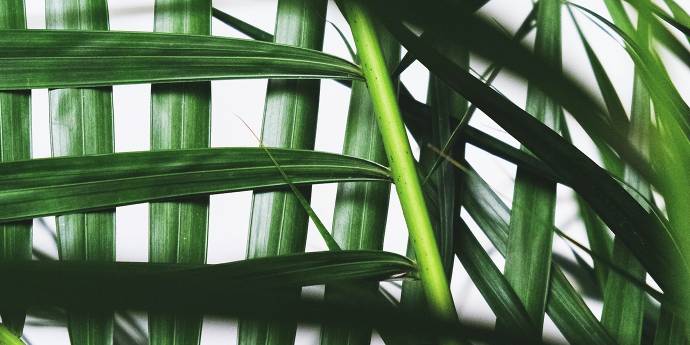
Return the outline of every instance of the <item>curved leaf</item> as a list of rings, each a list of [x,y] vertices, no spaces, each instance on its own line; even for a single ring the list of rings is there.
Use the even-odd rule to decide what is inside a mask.
[[[259,291],[278,291],[282,289],[357,279],[382,280],[397,277],[415,271],[415,264],[407,258],[396,254],[378,251],[340,251],[336,252],[317,252],[247,260],[213,265],[183,264],[160,264],[125,262],[108,263],[43,261],[4,263],[0,264],[0,274],[13,284],[0,285],[0,294],[17,293],[28,298],[30,304],[36,306],[54,305],[79,307],[93,309],[104,307],[130,308],[165,308],[168,303],[184,308],[212,308],[215,304],[227,306],[227,302],[233,294],[249,294]],[[12,305],[16,300],[3,300],[1,305]]]
[[[313,79],[320,78],[361,79],[361,73],[358,67],[342,59],[312,50],[271,43],[240,39],[163,33],[48,30],[0,30],[0,90],[97,86],[120,84],[174,82],[249,78],[282,78]]]
[[[167,151],[123,153],[75,157],[38,159],[25,161],[1,163],[0,170],[4,172],[0,178],[0,222],[10,221],[71,212],[93,210],[149,201],[170,199],[180,197],[286,186],[286,182],[266,153],[264,148],[214,148]],[[388,180],[388,170],[380,165],[361,159],[334,154],[300,150],[270,149],[277,162],[295,185],[358,180]]]

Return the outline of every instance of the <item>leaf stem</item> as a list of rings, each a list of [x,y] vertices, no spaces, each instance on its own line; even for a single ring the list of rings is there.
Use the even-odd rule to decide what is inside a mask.
[[[369,10],[360,0],[340,1],[339,4],[349,23],[352,31],[365,78],[371,95],[379,129],[382,135],[385,149],[391,169],[392,178],[395,184],[409,232],[417,257],[422,283],[431,311],[439,317],[449,320],[458,320],[446,276],[444,272],[438,248],[421,188],[410,146],[397,102],[395,93],[378,40]]]

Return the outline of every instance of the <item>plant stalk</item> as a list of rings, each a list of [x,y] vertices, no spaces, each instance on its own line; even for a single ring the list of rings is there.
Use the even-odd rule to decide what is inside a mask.
[[[360,0],[352,0],[338,2],[350,25],[366,81],[371,95],[379,129],[382,136],[392,175],[401,204],[411,240],[416,254],[423,287],[430,309],[436,316],[449,320],[457,320],[457,316],[424,198],[410,146],[397,102],[395,92],[375,31],[375,26],[368,8]]]

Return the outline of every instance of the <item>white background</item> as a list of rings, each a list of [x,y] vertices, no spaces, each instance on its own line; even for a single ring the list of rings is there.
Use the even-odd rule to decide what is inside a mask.
[[[258,146],[256,140],[237,117],[241,117],[255,132],[260,133],[266,85],[266,80],[212,81],[212,147]],[[208,263],[217,263],[245,259],[251,192],[241,192],[211,196]],[[115,134],[116,152],[149,150],[150,85],[145,85],[114,86]],[[341,152],[349,100],[349,89],[330,80],[322,81],[316,150]],[[143,204],[117,208],[117,261],[146,261],[148,248],[148,205]],[[624,103],[629,111],[632,87],[632,64],[618,43],[580,15],[580,22],[615,84]],[[461,318],[491,323],[496,319],[456,259],[451,289]],[[153,0],[110,0],[110,30],[153,31]],[[515,167],[468,145],[467,158],[510,206]],[[273,31],[276,8],[276,0],[215,0],[212,5],[269,32]],[[565,69],[586,85],[596,85],[568,13],[563,11],[563,56]],[[50,156],[50,143],[47,90],[32,90],[32,153],[35,158]],[[480,11],[494,18],[511,33],[515,31],[531,8],[530,0],[493,0]],[[586,243],[582,225],[578,220],[570,189],[559,186],[556,224],[572,236]],[[406,229],[398,201],[393,189],[386,233],[385,250],[404,254],[407,241]],[[202,335],[202,344],[235,344],[236,325],[233,321],[206,318]],[[312,207],[327,226],[331,224],[336,184],[315,186],[312,198]],[[27,326],[25,334],[33,344],[70,344],[65,328]],[[525,106],[526,88],[523,81],[504,71],[493,84],[518,105]],[[402,75],[402,79],[418,100],[425,100],[428,72],[418,62]],[[484,115],[478,112],[472,121],[472,125],[513,145],[519,144]],[[45,28],[43,0],[26,0],[28,25],[32,29]],[[346,46],[331,26],[327,24],[324,51],[349,59]],[[57,251],[44,227],[35,221],[34,245],[57,256]],[[318,344],[318,327],[300,327],[297,344]],[[308,251],[326,250],[326,246],[311,223],[306,247]],[[346,33],[352,43],[347,25],[334,4],[330,2],[327,18]],[[581,149],[597,160],[594,149],[579,127],[571,129]],[[213,35],[245,38],[240,34],[214,19],[212,30]],[[608,18],[602,0],[577,1]],[[551,339],[563,339],[547,317],[544,334]],[[678,81],[687,76],[687,71],[672,61],[671,75]],[[555,251],[571,256],[569,246],[557,238],[554,242]],[[487,64],[475,58],[471,64],[474,69],[482,73]],[[601,307],[597,302],[588,301],[598,315]],[[488,246],[486,238],[475,230],[482,243]],[[502,259],[494,254],[495,262],[502,268]],[[54,226],[53,218],[46,218],[48,224]],[[534,33],[524,42],[531,44]],[[319,293],[319,287],[311,287],[312,291]],[[687,84],[682,95],[688,95]],[[144,328],[146,318],[142,316],[141,321]]]

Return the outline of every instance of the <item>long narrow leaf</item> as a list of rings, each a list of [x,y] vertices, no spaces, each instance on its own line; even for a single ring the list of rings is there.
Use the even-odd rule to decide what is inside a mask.
[[[648,212],[619,184],[585,155],[511,102],[456,66],[428,45],[421,42],[410,32],[391,22],[390,28],[409,50],[413,50],[419,59],[434,70],[443,70],[440,76],[457,90],[462,92],[465,96],[522,143],[557,173],[585,199],[618,236],[622,236],[627,246],[640,255],[640,259],[645,267],[665,290],[673,291],[673,299],[682,304],[688,301],[681,301],[682,290],[679,288],[690,275],[690,271],[674,237],[664,223],[653,214]]]
[[[0,162],[29,159],[31,155],[31,122],[30,91],[0,91],[0,144]],[[0,261],[30,260],[32,247],[32,221],[27,221],[0,225]],[[0,29],[24,29],[26,25],[24,4],[23,0],[0,1]],[[0,310],[3,325],[17,336],[21,336],[25,320],[25,312],[22,308],[14,310]],[[14,298],[6,295],[1,298]]]
[[[616,272],[612,272],[608,276],[604,293],[604,304],[602,314],[602,323],[619,343],[632,345],[640,343],[641,339],[644,305],[645,297],[642,290],[629,282]],[[633,142],[644,154],[649,154],[650,138],[650,133],[652,129],[651,99],[648,91],[637,70],[634,77],[630,135]],[[645,278],[646,274],[633,253],[628,250],[617,236],[614,242],[612,259],[613,263],[625,268],[630,275],[641,280]],[[634,170],[627,168],[624,177],[625,181],[633,190],[632,194],[649,200],[652,196],[650,187]],[[649,18],[644,14],[639,14],[636,32],[639,43],[648,46],[650,45],[650,27]]]
[[[615,342],[585,304],[581,297],[558,267],[552,264],[551,269],[549,298],[546,307],[547,312],[556,325],[571,344],[617,344]],[[497,250],[504,256],[507,249],[510,215],[510,210],[491,189],[476,173],[466,174],[463,204],[468,212],[484,232]]]
[[[216,148],[204,149],[125,153],[79,157],[40,159],[0,164],[3,173],[0,177],[0,222],[28,219],[41,216],[101,209],[130,204],[190,196],[256,189],[266,189],[286,186],[285,181],[262,148]],[[387,169],[377,164],[356,158],[326,153],[298,150],[270,149],[273,155],[295,185],[334,182],[346,180],[389,180],[389,174]]]
[[[211,82],[196,82],[177,84],[152,84],[151,89],[151,150],[171,150],[209,147],[210,143],[210,120]],[[166,202],[150,203],[149,208],[149,261],[157,263],[184,263],[201,264],[206,262],[208,230],[208,196],[199,196],[191,198]],[[156,0],[154,10],[154,31],[187,34],[211,35],[211,0]],[[187,314],[148,313],[148,324],[151,345],[182,344],[194,345],[200,343],[203,315]]]
[[[518,339],[531,340],[539,339],[540,335],[532,322],[519,297],[482,247],[462,219],[458,220],[459,224],[456,234],[455,243],[455,250],[458,258],[479,290],[482,295],[496,315],[501,321],[510,335],[514,336]]]
[[[107,87],[94,88],[60,89],[49,91],[50,107],[51,147],[53,156],[77,156],[93,154],[105,154],[114,152],[113,112],[112,87]],[[56,217],[56,227],[58,239],[58,252],[61,260],[111,262],[115,260],[115,211],[111,209],[92,213],[64,215]],[[61,0],[46,2],[46,24],[49,29],[96,30],[108,30],[109,25],[107,4],[105,0],[76,1],[72,0]],[[95,313],[68,311],[68,327],[71,343],[89,345],[113,344],[113,311],[103,311]]]
[[[73,305],[94,309],[110,306],[119,308],[134,307],[166,308],[166,303],[179,306],[206,308],[213,307],[213,303],[227,307],[232,293],[251,295],[252,291],[272,291],[289,287],[298,287],[354,279],[388,279],[414,271],[415,265],[408,259],[396,254],[377,251],[338,251],[288,255],[280,257],[255,259],[216,265],[178,264],[62,262],[43,262],[5,263],[0,265],[3,276],[12,277],[14,284],[4,284],[0,289],[3,293],[21,291],[24,296],[33,296],[31,303],[35,305]],[[17,301],[3,301],[3,305],[13,305]]]
[[[556,194],[556,184],[552,181],[545,180],[518,167],[516,175],[505,269],[504,274],[525,306],[527,312],[534,324],[540,329],[543,323],[548,291],[553,233],[552,229],[555,218]],[[561,70],[561,56],[561,8],[559,0],[541,0],[537,15],[537,33],[535,45],[535,52],[552,62],[554,70]],[[560,131],[562,114],[561,106],[545,95],[537,86],[529,83],[526,110],[554,131]],[[501,319],[497,319],[497,328],[505,327]]]
[[[318,110],[320,84],[318,80],[274,80],[269,81],[267,91],[261,137],[263,145],[270,147],[281,147],[305,149],[313,149],[314,145]],[[305,250],[308,221],[308,214],[291,190],[270,192],[255,192],[253,197],[247,253],[247,258],[266,257],[301,252]],[[327,2],[323,0],[280,0],[278,4],[274,42],[299,47],[320,50],[323,43]],[[296,324],[280,324],[240,320],[238,334],[238,345],[280,345],[293,343],[296,332]],[[302,188],[300,192],[306,200],[310,200],[311,188]],[[288,294],[299,295],[299,290],[289,290]]]
[[[4,47],[0,55],[0,90],[43,88],[101,86],[119,84],[175,82],[246,78],[286,78],[309,79],[320,78],[359,79],[362,75],[357,67],[342,59],[311,50],[264,42],[227,38],[159,33],[53,31],[49,30],[0,30],[0,46]]]

